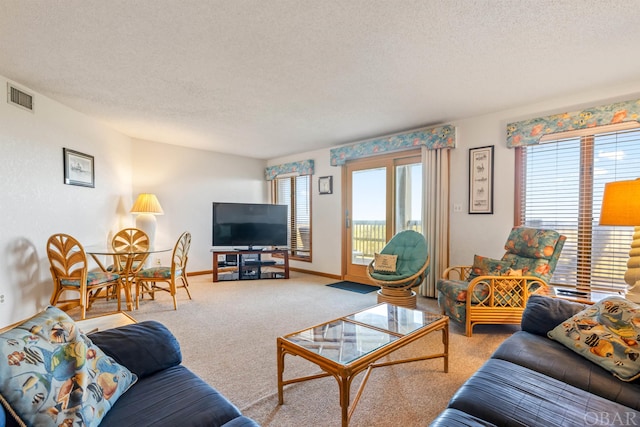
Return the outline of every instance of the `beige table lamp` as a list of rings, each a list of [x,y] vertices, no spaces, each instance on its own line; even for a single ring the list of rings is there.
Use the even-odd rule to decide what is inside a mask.
[[[164,214],[163,210],[157,198],[154,194],[144,193],[138,194],[138,196],[130,212],[137,215],[136,220],[136,228],[137,228],[143,231],[148,235],[150,243],[150,247],[154,248],[157,221],[155,216]]]

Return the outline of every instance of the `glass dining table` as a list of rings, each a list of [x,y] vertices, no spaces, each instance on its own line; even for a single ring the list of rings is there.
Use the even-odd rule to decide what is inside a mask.
[[[143,248],[131,246],[124,251],[120,250],[115,250],[113,247],[105,245],[88,245],[84,247],[85,253],[91,256],[102,271],[111,271],[120,275],[122,287],[125,292],[127,310],[131,311],[133,307],[132,288],[135,281],[136,274],[145,267],[149,255],[156,253],[170,252],[173,247],[160,245],[155,247]],[[112,260],[104,263],[100,257],[106,257],[107,260]]]

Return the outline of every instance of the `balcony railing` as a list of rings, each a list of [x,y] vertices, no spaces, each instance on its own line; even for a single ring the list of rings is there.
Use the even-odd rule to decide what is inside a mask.
[[[374,253],[379,253],[384,247],[387,242],[386,237],[386,222],[379,220],[361,220],[352,222],[352,257],[354,263],[368,264],[374,257]],[[422,228],[421,221],[409,221],[405,229],[411,229],[421,232]]]

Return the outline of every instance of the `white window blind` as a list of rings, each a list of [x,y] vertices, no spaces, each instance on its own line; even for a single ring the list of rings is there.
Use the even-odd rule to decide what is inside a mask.
[[[582,290],[615,291],[626,289],[624,278],[634,227],[599,226],[599,219],[604,185],[608,182],[640,178],[640,131],[633,130],[552,141],[520,149],[519,164],[520,172],[520,197],[518,211],[521,223],[528,226],[554,229],[568,237],[552,279],[552,283],[564,287],[576,287]]]
[[[279,178],[275,178],[276,194],[276,204],[288,205],[288,233],[290,252],[291,257],[301,259],[310,260],[311,256],[311,175],[302,175],[293,177]]]

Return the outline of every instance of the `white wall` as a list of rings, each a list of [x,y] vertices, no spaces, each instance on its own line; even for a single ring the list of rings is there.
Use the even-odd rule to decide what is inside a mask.
[[[241,202],[262,203],[267,201],[268,187],[264,178],[266,161],[140,140],[133,140],[133,199],[140,193],[156,193],[165,214],[157,217],[156,245],[167,244],[172,246],[183,231],[189,231],[192,235],[192,244],[189,254],[188,271],[193,272],[211,270],[212,202]],[[170,253],[158,256],[166,266],[169,261]]]
[[[121,208],[123,200],[131,199],[131,172],[130,139],[79,113],[23,87],[27,91],[34,94],[34,112],[25,111],[5,102],[0,102],[0,174],[2,193],[0,203],[0,327],[13,323],[36,313],[48,304],[52,289],[51,279],[46,251],[46,241],[51,234],[62,232],[73,235],[85,245],[104,242],[111,229],[116,229],[128,220]],[[63,184],[63,146],[94,156],[95,168],[95,189]],[[0,75],[0,87],[5,88],[8,80]]]

